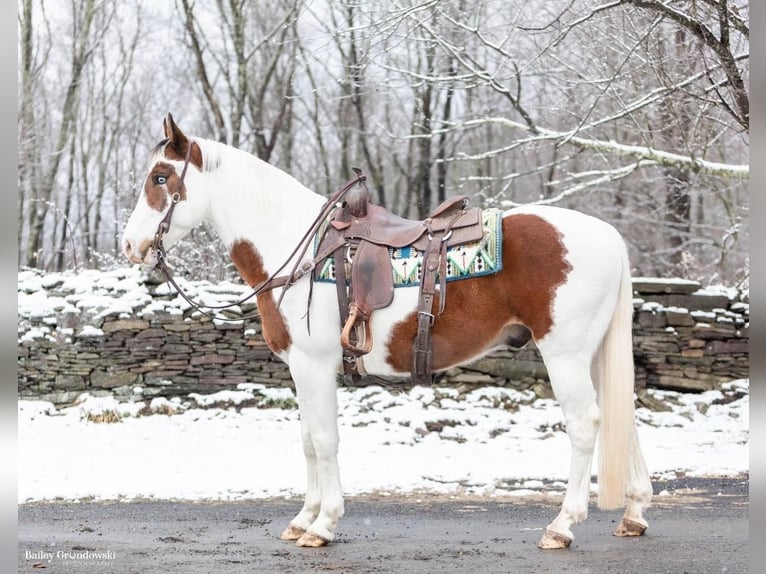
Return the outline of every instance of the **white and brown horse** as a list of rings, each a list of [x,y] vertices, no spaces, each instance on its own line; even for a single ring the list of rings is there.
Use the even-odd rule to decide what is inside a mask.
[[[542,548],[567,548],[574,537],[569,527],[587,518],[592,460],[599,430],[598,506],[604,508],[627,506],[617,536],[640,536],[648,525],[642,514],[651,501],[652,487],[638,441],[634,413],[634,372],[632,354],[632,290],[627,252],[623,240],[611,225],[578,212],[554,207],[532,206],[508,210],[503,217],[503,267],[496,275],[450,282],[446,308],[432,328],[433,368],[438,371],[470,361],[528,329],[544,360],[555,395],[562,407],[571,444],[570,476],[561,511],[546,529],[538,545]],[[281,267],[327,201],[284,172],[243,151],[207,139],[186,137],[169,114],[164,122],[165,137],[154,150],[138,203],[124,230],[124,253],[132,263],[152,265],[158,256],[152,244],[159,224],[173,205],[174,215],[163,241],[169,247],[204,220],[213,224],[245,282],[256,286]],[[264,338],[273,352],[288,364],[297,392],[307,475],[307,490],[304,505],[282,534],[282,539],[295,540],[299,546],[321,546],[332,540],[344,507],[337,456],[338,448],[336,377],[341,363],[340,327],[335,286],[327,283],[314,283],[310,310],[310,331],[305,320],[309,281],[306,276],[284,293],[280,306],[275,303],[282,289],[260,293],[257,298]],[[396,288],[392,305],[376,311],[372,323],[374,347],[365,358],[366,372],[379,375],[407,375],[411,364],[412,341],[416,331],[417,287]]]

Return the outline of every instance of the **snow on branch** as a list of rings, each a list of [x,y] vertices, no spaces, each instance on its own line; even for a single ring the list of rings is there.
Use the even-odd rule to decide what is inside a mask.
[[[603,140],[576,136],[571,132],[565,132],[548,129],[537,125],[537,135],[527,138],[524,142],[541,141],[557,141],[571,145],[581,149],[600,152],[620,156],[629,156],[641,160],[650,161],[657,165],[685,168],[697,172],[703,172],[714,176],[738,179],[745,179],[749,177],[749,165],[727,164],[656,149],[645,146],[624,144],[609,140]],[[527,125],[502,117],[485,117],[467,121],[460,124],[461,128],[469,129],[488,124],[495,124],[527,131]]]

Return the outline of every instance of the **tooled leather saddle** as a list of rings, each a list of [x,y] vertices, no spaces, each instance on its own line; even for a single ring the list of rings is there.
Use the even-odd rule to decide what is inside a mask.
[[[484,233],[480,208],[469,206],[468,196],[458,196],[445,200],[424,220],[411,220],[400,217],[373,203],[362,172],[356,169],[358,184],[347,192],[344,200],[330,218],[324,232],[320,235],[314,259],[317,264],[330,257],[334,258],[335,278],[342,329],[341,338],[344,372],[356,381],[364,374],[363,357],[373,349],[371,318],[374,311],[391,305],[394,295],[393,272],[389,249],[410,246],[423,253],[419,277],[420,283],[417,313],[418,326],[412,349],[411,375],[414,384],[431,382],[431,331],[435,318],[444,310],[446,302],[447,248],[481,240]],[[439,304],[436,310],[435,295],[438,291]],[[318,264],[314,274],[318,279]]]

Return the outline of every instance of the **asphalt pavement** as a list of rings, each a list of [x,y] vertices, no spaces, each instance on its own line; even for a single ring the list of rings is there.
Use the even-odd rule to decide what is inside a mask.
[[[684,574],[737,574],[749,571],[749,498],[747,477],[731,478],[693,478],[656,482],[654,504],[645,515],[650,525],[645,536],[628,540],[610,535],[622,516],[620,511],[602,512],[592,504],[588,520],[574,528],[575,540],[568,550],[540,551],[535,545],[544,527],[558,513],[558,503],[543,496],[491,498],[477,496],[397,495],[371,495],[346,498],[346,513],[339,526],[336,541],[321,549],[304,549],[279,539],[279,534],[302,505],[300,499],[221,502],[160,501],[44,503],[23,504],[18,507],[18,572],[126,574],[273,573],[470,573]]]

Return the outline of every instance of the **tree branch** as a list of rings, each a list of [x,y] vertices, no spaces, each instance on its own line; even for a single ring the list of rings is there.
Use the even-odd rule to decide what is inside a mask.
[[[695,35],[700,41],[717,55],[723,70],[730,83],[732,93],[738,112],[735,117],[745,130],[749,131],[749,96],[735,59],[731,51],[728,23],[729,13],[726,0],[720,0],[717,5],[720,34],[720,39],[706,25],[664,2],[657,0],[622,0],[627,4],[660,13]]]

